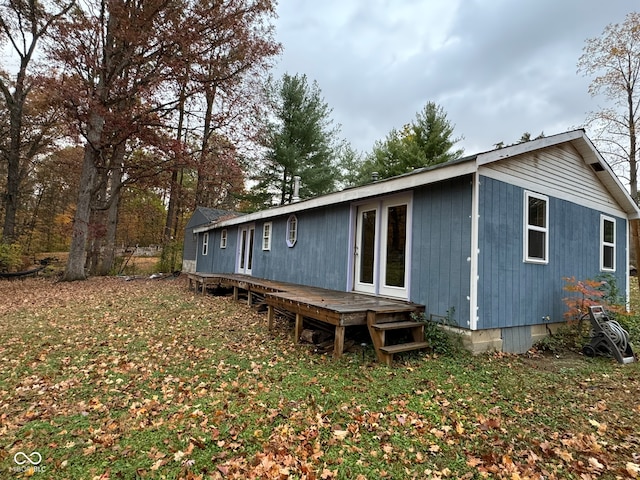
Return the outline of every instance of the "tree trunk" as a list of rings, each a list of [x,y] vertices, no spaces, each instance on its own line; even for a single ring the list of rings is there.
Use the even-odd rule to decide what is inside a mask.
[[[113,169],[112,184],[110,204],[107,213],[106,235],[104,245],[104,250],[101,263],[98,270],[98,275],[108,275],[113,268],[115,260],[116,242],[116,237],[118,220],[120,196],[121,192],[120,185],[122,181],[123,172],[121,159],[117,162],[118,166]],[[119,152],[115,155],[120,156]]]
[[[104,243],[106,218],[106,214],[104,210],[100,209],[96,209],[93,205],[98,202],[103,200],[106,196],[106,182],[103,182],[97,192],[92,192],[91,202],[92,206],[90,215],[89,228],[86,251],[87,251],[85,270],[91,275],[97,275],[98,266],[101,262],[101,250]]]
[[[96,176],[96,167],[95,163],[98,153],[92,145],[88,144],[85,148],[78,200],[75,213],[69,254],[63,277],[63,281],[73,281],[86,279],[85,267],[86,255],[86,249],[89,232],[89,224],[91,213],[90,205]]]
[[[6,154],[7,162],[7,179],[6,192],[4,197],[5,213],[2,236],[3,243],[13,243],[17,237],[15,231],[18,206],[18,200],[20,184],[20,151],[22,139],[22,117],[24,101],[26,96],[22,92],[20,83],[18,84],[12,98],[5,96],[6,101],[9,108],[10,123],[9,130],[9,149]]]
[[[86,250],[89,233],[89,222],[91,218],[91,203],[96,182],[97,172],[97,167],[101,154],[100,150],[104,125],[104,120],[100,115],[93,113],[90,118],[88,126],[87,137],[88,142],[85,146],[82,171],[80,181],[78,198],[72,231],[72,236],[69,254],[63,277],[64,281],[84,280],[87,278],[85,270]]]
[[[215,86],[207,89],[205,94],[206,106],[203,124],[203,133],[201,147],[200,160],[198,165],[196,190],[195,199],[195,207],[200,206],[212,206],[206,197],[205,190],[210,177],[211,166],[207,164],[211,161],[210,148],[210,141],[213,131],[212,126],[213,112],[213,108],[216,92]]]

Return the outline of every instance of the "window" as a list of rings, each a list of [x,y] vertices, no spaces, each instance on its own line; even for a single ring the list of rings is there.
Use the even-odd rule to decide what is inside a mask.
[[[287,221],[287,235],[286,239],[288,247],[293,247],[297,240],[297,218],[295,215],[291,215]]]
[[[204,256],[206,256],[208,253],[209,233],[207,232],[206,231],[203,235],[202,254]]]
[[[270,249],[271,243],[271,239],[272,223],[268,222],[263,224],[263,231],[262,250],[265,251],[269,251]]]
[[[221,231],[220,244],[220,248],[223,249],[227,247],[227,231],[228,230],[224,229]]]
[[[600,262],[600,269],[606,271],[616,271],[615,252],[615,219],[601,215],[601,239]]]
[[[535,263],[548,263],[548,197],[530,192],[525,192],[525,221],[524,244],[524,261]]]

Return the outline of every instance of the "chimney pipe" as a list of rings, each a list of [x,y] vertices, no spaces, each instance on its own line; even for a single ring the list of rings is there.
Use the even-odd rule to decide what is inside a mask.
[[[298,202],[300,200],[299,195],[300,183],[301,177],[297,175],[296,174],[293,178],[294,183],[293,190],[292,203]]]

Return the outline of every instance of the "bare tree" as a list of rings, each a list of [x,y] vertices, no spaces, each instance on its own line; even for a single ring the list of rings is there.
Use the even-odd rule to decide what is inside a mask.
[[[602,96],[608,101],[609,105],[590,115],[588,123],[596,133],[594,140],[602,152],[621,175],[627,178],[631,195],[638,203],[638,163],[637,126],[640,120],[640,87],[638,83],[640,76],[640,13],[628,13],[623,23],[607,25],[601,36],[587,40],[578,64],[578,71],[593,78],[588,90],[592,96]],[[632,244],[636,253],[640,251],[640,222],[634,219],[631,224]]]

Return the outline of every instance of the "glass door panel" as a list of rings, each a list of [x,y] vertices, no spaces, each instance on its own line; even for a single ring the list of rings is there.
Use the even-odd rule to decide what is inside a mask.
[[[382,240],[383,246],[384,258],[381,267],[381,276],[383,283],[380,288],[380,293],[393,296],[406,296],[407,270],[407,212],[408,208],[407,204],[387,206],[384,212],[384,223],[386,227],[385,236]]]
[[[251,275],[252,271],[254,237],[255,233],[255,227],[252,225],[248,227],[240,227],[239,234],[239,238],[237,256],[237,265],[236,272],[244,274]]]
[[[360,206],[358,211],[355,252],[355,275],[354,290],[371,293],[375,293],[377,237],[377,206]]]
[[[409,264],[409,247],[408,243],[409,233],[411,196],[406,196],[384,199],[376,202],[358,206],[356,218],[354,260],[354,291],[370,293],[401,298],[408,298]]]

